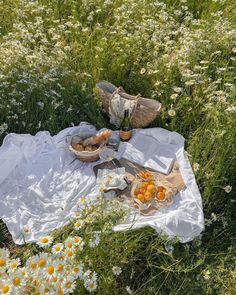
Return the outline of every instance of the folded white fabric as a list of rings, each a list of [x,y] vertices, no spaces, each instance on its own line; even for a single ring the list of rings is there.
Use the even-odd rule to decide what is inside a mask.
[[[184,146],[184,138],[180,135],[175,132],[170,132],[166,130],[159,128],[149,128],[151,129],[138,130],[134,131],[134,134],[130,141],[124,144],[122,157],[140,165],[160,172],[166,174],[168,174],[172,168],[176,156],[175,155],[180,146]]]
[[[68,150],[68,138],[78,132],[95,132],[95,127],[83,121],[79,126],[68,128],[53,136],[46,131],[39,132],[34,136],[27,134],[10,134],[5,137],[3,144],[0,148],[0,217],[6,224],[14,240],[18,244],[36,241],[42,236],[57,228],[65,225],[72,215],[80,196],[87,195],[91,198],[98,192],[98,186],[92,167],[98,163],[84,163],[75,159],[74,155]],[[176,195],[172,205],[159,211],[153,216],[145,217],[133,212],[128,220],[117,226],[114,230],[123,230],[133,227],[151,226],[157,231],[166,234],[170,237],[177,236],[183,243],[191,240],[204,229],[204,222],[201,197],[190,165],[184,151],[184,140],[182,135],[159,128],[151,128],[153,129],[137,130],[133,138],[139,145],[140,138],[151,137],[151,151],[147,154],[152,158],[156,156],[151,164],[154,169],[158,170],[156,165],[160,165],[155,158],[160,159],[166,165],[165,169],[170,168],[167,159],[177,158],[182,175],[187,188]],[[118,154],[119,158],[127,147],[127,143],[121,143]],[[126,152],[126,158],[131,161],[136,159],[133,149],[130,154]],[[142,152],[142,147],[148,151],[150,145],[145,140],[144,145],[140,146],[138,154]],[[25,226],[30,229],[29,233],[24,233]]]

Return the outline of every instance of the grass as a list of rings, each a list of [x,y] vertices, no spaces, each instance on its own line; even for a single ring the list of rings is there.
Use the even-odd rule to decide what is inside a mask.
[[[126,286],[130,286],[135,294],[194,294],[236,294],[236,270],[235,266],[236,248],[236,224],[235,220],[236,204],[236,158],[236,121],[235,116],[236,96],[235,79],[236,41],[235,26],[236,22],[235,5],[234,0],[202,1],[187,1],[167,0],[163,2],[147,1],[102,1],[98,0],[88,1],[35,1],[12,0],[0,2],[0,40],[0,141],[10,132],[35,134],[38,130],[49,130],[53,135],[72,124],[77,124],[81,121],[89,121],[99,128],[105,126],[112,127],[102,109],[94,88],[96,81],[105,79],[117,85],[122,85],[129,93],[152,97],[162,102],[164,107],[160,115],[151,126],[158,126],[179,132],[186,138],[186,147],[192,164],[199,163],[199,170],[195,173],[202,196],[206,223],[206,229],[201,237],[187,244],[176,243],[172,252],[166,241],[149,228],[121,233],[113,233],[106,236],[95,256],[91,252],[92,262],[100,277],[97,294],[127,294]],[[0,244],[10,248],[14,256],[20,256],[23,260],[40,250],[29,245],[16,247],[12,242],[4,224],[0,223]],[[122,265],[122,274],[116,279],[111,273],[112,264]],[[173,87],[183,88],[176,99],[171,98],[175,91]],[[86,294],[85,289],[78,287],[74,294]],[[224,188],[229,185],[233,190],[228,194]],[[175,115],[171,116],[169,110],[175,110]]]

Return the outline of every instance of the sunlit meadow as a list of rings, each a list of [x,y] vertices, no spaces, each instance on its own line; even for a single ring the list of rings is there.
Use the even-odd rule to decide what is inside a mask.
[[[76,125],[83,121],[88,121],[99,127],[112,127],[102,109],[94,84],[103,78],[118,86],[122,85],[127,92],[153,98],[162,102],[163,108],[160,115],[152,125],[180,132],[186,139],[186,148],[202,194],[205,217],[206,229],[200,237],[187,244],[179,244],[176,240],[170,243],[148,228],[126,232],[115,233],[110,229],[127,213],[114,202],[104,204],[99,191],[96,204],[91,204],[86,197],[78,196],[78,211],[66,227],[42,238],[38,243],[18,247],[14,245],[4,225],[0,229],[0,294],[85,294],[92,292],[99,294],[191,294],[236,294],[236,95],[236,4],[234,0],[167,0],[163,1],[135,0],[0,0],[0,142],[9,132],[34,134],[40,130],[47,130],[54,134],[66,127]],[[30,228],[24,228],[26,236]],[[107,214],[103,215],[105,205]]]

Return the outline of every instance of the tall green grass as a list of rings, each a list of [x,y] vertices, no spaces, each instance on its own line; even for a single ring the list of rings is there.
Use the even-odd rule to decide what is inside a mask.
[[[86,120],[98,127],[110,126],[108,118],[102,109],[94,88],[97,81],[105,79],[117,85],[122,85],[128,92],[158,99],[164,105],[161,114],[152,125],[174,130],[184,135],[191,163],[197,167],[196,176],[202,196],[206,223],[206,229],[201,238],[185,245],[175,243],[173,253],[168,244],[152,230],[147,228],[123,233],[114,233],[108,236],[102,250],[96,254],[96,265],[102,267],[102,277],[97,294],[126,294],[126,286],[130,286],[135,294],[235,294],[236,284],[235,252],[236,238],[236,224],[235,220],[236,206],[236,158],[236,114],[234,109],[236,105],[235,71],[236,53],[236,8],[233,0],[203,1],[133,1],[102,1],[98,0],[88,1],[73,0],[59,1],[35,1],[12,0],[0,2],[0,125],[6,122],[8,129],[0,128],[0,141],[10,132],[35,134],[38,130],[48,130],[53,134],[68,126]],[[121,276],[116,280],[110,278],[110,263],[115,253],[119,253],[123,270]],[[31,246],[15,247],[12,251],[23,257],[26,250],[31,253]],[[0,243],[10,245],[4,226],[0,225],[1,230]],[[172,87],[182,87],[181,92],[176,99],[171,98],[175,91]],[[226,186],[232,186],[232,191],[228,193],[224,190]],[[169,109],[175,110],[175,116],[170,115]],[[84,292],[78,289],[77,294]]]

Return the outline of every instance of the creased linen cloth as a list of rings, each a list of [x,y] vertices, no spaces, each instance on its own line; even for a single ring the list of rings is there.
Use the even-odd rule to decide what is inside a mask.
[[[0,217],[6,224],[16,244],[36,241],[42,236],[66,224],[71,217],[76,206],[78,199],[81,195],[89,195],[92,199],[98,189],[92,167],[99,163],[85,163],[75,159],[74,155],[68,149],[67,137],[82,131],[95,131],[95,127],[83,121],[79,126],[67,128],[52,137],[48,131],[40,131],[34,136],[27,134],[10,134],[6,136],[0,149]],[[151,226],[157,231],[172,237],[176,236],[183,242],[190,241],[204,229],[204,221],[201,197],[191,167],[184,151],[184,138],[176,132],[170,132],[159,127],[135,131],[135,137],[140,134],[153,137],[153,146],[159,146],[158,150],[162,150],[161,145],[168,145],[173,147],[173,151],[180,168],[186,187],[175,197],[175,201],[172,205],[157,212],[152,216],[144,217],[133,212],[125,222],[116,226],[113,230],[124,230],[130,228],[137,228],[145,226]],[[130,158],[126,151],[127,143],[121,143],[117,156],[119,159],[124,153],[128,160],[134,161],[135,153]],[[30,232],[23,235],[24,226],[30,227]],[[163,162],[165,157],[162,155]]]

